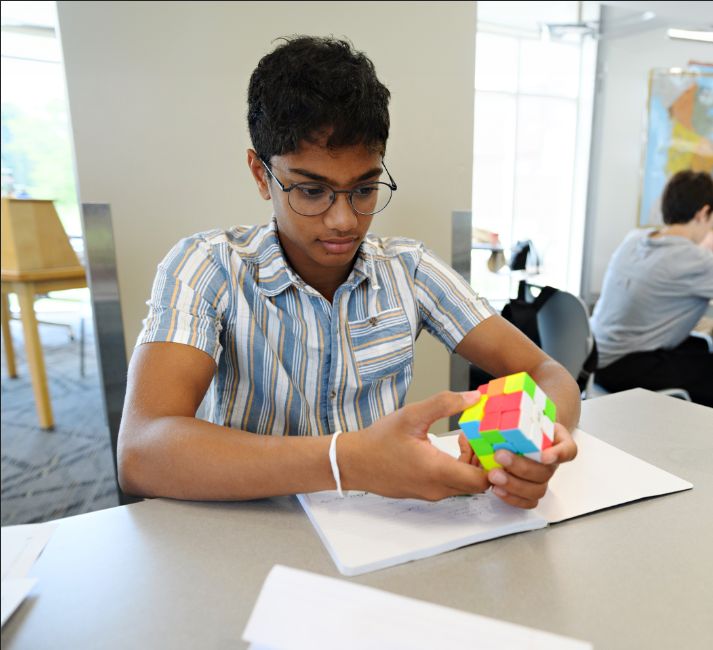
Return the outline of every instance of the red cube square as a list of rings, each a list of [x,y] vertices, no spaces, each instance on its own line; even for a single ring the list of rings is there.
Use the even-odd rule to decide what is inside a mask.
[[[506,394],[504,396],[502,411],[512,411],[521,409],[523,391],[520,391],[512,393]]]
[[[497,395],[490,397],[485,404],[484,411],[486,413],[501,412],[503,409],[503,405],[505,401],[505,395]]]
[[[499,429],[501,413],[499,412],[494,412],[492,413],[486,413],[483,418],[481,422],[479,430],[480,432]]]
[[[512,411],[506,411],[502,413],[500,421],[500,430],[518,429],[520,418],[520,410]]]

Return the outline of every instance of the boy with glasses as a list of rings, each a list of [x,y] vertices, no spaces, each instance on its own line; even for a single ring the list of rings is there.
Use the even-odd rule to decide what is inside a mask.
[[[378,79],[371,61],[347,42],[328,38],[297,37],[286,40],[257,64],[248,88],[248,122],[253,146],[246,160],[261,196],[273,204],[270,224],[204,232],[179,242],[160,265],[151,296],[149,314],[132,359],[118,449],[121,486],[129,494],[207,500],[237,500],[340,488],[364,490],[387,496],[438,500],[452,495],[493,490],[504,501],[523,508],[535,507],[558,463],[571,460],[577,451],[569,433],[578,422],[580,403],[578,388],[568,373],[498,315],[459,276],[419,242],[405,239],[381,239],[367,232],[374,217],[388,206],[398,188],[383,162],[389,131],[389,92]],[[462,435],[460,461],[437,450],[425,436],[431,423],[472,406],[479,398],[477,391],[461,394],[444,392],[420,403],[402,406],[412,376],[414,341],[424,328],[455,352],[498,377],[526,370],[557,404],[556,444],[543,454],[543,464],[500,450],[496,458],[504,467],[484,472]],[[195,413],[207,391],[210,396],[209,421],[196,420]]]

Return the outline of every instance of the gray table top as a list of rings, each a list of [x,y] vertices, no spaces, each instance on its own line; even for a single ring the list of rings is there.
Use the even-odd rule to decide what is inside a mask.
[[[348,579],[396,593],[593,642],[596,648],[705,648],[713,637],[713,496],[713,410],[638,389],[584,402],[580,428],[695,485],[693,490],[613,508],[542,529],[486,542],[420,561]],[[194,503],[160,499],[64,519],[30,573],[40,581],[2,631],[3,649],[82,648],[201,648],[223,650],[247,647],[240,638],[265,577],[276,563],[340,578],[337,569],[295,497],[286,497],[235,503]]]

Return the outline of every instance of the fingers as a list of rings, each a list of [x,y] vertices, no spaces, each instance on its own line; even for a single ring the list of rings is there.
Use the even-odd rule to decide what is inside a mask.
[[[474,452],[464,433],[461,432],[458,439],[461,454],[458,460],[464,463],[469,464],[482,469],[482,465],[479,459]]]
[[[542,463],[545,465],[552,465],[573,460],[577,454],[577,447],[569,431],[561,423],[555,423],[554,445],[546,450],[542,454]]]
[[[473,450],[463,432],[461,432],[458,438],[458,442],[461,454],[460,453],[459,461],[470,464],[474,454]]]
[[[524,457],[514,454],[506,450],[502,449],[497,451],[494,458],[501,465],[505,468],[508,474],[512,474],[522,479],[536,483],[545,483],[550,480],[556,468],[556,465],[546,465]]]
[[[495,459],[504,469],[494,468],[488,474],[488,478],[493,485],[493,493],[507,503],[520,508],[534,508],[546,492],[548,482],[561,462],[571,461],[576,457],[577,448],[568,430],[558,422],[555,426],[555,444],[542,453],[542,464],[504,450],[498,450],[495,455]]]
[[[473,391],[458,393],[444,391],[428,399],[410,405],[404,408],[404,412],[420,426],[427,426],[440,419],[451,416],[472,406],[478,402],[481,394],[477,391]]]
[[[492,491],[498,498],[512,506],[524,509],[532,509],[538,506],[538,500],[527,499],[514,495],[510,494],[500,487],[494,486]]]
[[[547,488],[547,482],[535,482],[523,479],[516,476],[499,468],[494,468],[488,472],[488,479],[492,484],[513,497],[536,502],[545,495]],[[494,489],[494,493],[499,496],[503,496],[499,492]]]
[[[489,488],[490,484],[487,473],[483,470],[451,458],[444,458],[441,465],[438,470],[437,481],[446,488],[454,491],[453,494],[470,494],[483,492]]]

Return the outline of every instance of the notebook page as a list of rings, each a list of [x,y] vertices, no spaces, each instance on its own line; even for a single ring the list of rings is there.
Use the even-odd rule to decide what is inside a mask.
[[[434,555],[470,544],[517,532],[544,527],[547,522],[534,512],[509,506],[490,493],[465,497],[453,497],[434,503],[413,499],[399,499],[387,498],[364,492],[352,492],[344,499],[339,498],[336,490],[297,495],[341,573],[345,575],[357,575]]]
[[[643,498],[658,496],[693,488],[692,484],[612,446],[577,428],[572,435],[578,447],[578,454],[574,461],[560,465],[549,484],[547,493],[535,511],[550,523],[554,523]],[[458,449],[458,434],[439,438],[440,443]]]
[[[691,489],[692,484],[612,446],[578,429],[572,435],[578,447],[578,454],[574,461],[560,465],[549,485],[548,491],[537,507],[537,512],[551,523],[557,522],[636,500]]]
[[[350,582],[276,565],[266,579],[243,635],[243,640],[252,642],[251,649],[268,648],[275,650],[362,650],[366,648],[373,650],[432,650],[443,647],[452,650],[470,650],[475,647],[482,650],[591,650],[591,644],[561,636],[421,601]]]

